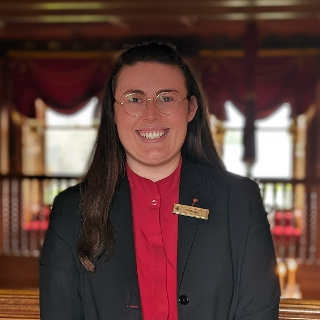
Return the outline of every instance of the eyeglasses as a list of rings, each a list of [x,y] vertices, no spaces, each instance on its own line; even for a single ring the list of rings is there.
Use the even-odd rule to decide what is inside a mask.
[[[147,102],[152,100],[155,102],[155,106],[158,111],[163,114],[169,115],[176,112],[180,105],[180,103],[187,99],[188,96],[182,100],[180,96],[177,92],[171,91],[173,92],[162,92],[157,95],[156,98],[146,98],[143,94],[139,93],[130,93],[122,97],[120,102],[115,100],[115,102],[121,105],[123,109],[128,115],[135,116],[141,116],[147,107]]]

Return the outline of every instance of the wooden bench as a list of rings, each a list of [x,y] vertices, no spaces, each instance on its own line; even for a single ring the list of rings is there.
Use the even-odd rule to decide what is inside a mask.
[[[39,305],[39,290],[0,290],[0,320],[14,320],[24,319],[27,320],[40,320]],[[307,320],[320,319],[320,301],[310,300],[303,300],[285,299],[280,302],[279,320]]]
[[[0,319],[5,319],[9,320],[14,319],[36,320],[40,319],[39,304],[39,290],[0,290]]]
[[[279,316],[279,320],[298,320],[302,319],[305,320],[320,319],[320,300],[306,300],[286,299],[282,299],[280,305]]]

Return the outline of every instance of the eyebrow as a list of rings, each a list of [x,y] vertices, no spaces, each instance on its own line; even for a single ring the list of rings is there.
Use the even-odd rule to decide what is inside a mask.
[[[123,94],[124,95],[132,93],[135,93],[145,95],[145,92],[141,90],[135,89],[128,89],[130,90],[126,90]],[[157,90],[156,95],[158,95],[163,92],[175,92],[179,94],[180,94],[180,92],[174,89],[162,89],[158,91]]]

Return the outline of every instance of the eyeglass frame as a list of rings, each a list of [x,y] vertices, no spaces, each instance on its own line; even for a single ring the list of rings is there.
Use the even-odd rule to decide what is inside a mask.
[[[141,114],[133,115],[127,112],[124,108],[124,102],[118,102],[115,98],[114,101],[123,107],[124,112],[131,116],[136,117],[142,116],[143,114],[147,109],[147,102],[150,101],[154,101],[155,103],[155,107],[161,114],[170,115],[174,113],[179,109],[181,102],[182,102],[189,98],[189,95],[188,95],[183,99],[175,100],[179,102],[179,105],[177,109],[173,112],[169,113],[165,113],[159,110],[157,106],[157,99],[161,94],[170,93],[170,91],[162,91],[154,98],[146,98],[145,100],[145,104],[143,112]],[[134,92],[133,92],[128,94],[124,96],[126,97],[131,95],[138,94]],[[177,93],[179,96],[180,97],[179,93],[177,91]]]

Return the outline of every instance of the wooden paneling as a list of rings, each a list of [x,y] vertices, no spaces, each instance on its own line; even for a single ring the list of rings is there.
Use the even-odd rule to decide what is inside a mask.
[[[38,258],[30,257],[12,257],[0,256],[0,288],[9,288],[13,289],[30,288],[38,288],[39,284],[39,265]]]
[[[301,265],[298,267],[297,276],[297,283],[299,284],[303,299],[311,299],[320,300],[320,266],[318,265]]]

